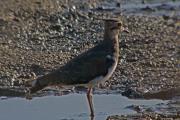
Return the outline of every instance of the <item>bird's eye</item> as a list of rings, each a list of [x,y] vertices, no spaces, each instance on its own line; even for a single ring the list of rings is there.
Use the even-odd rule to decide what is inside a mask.
[[[120,21],[118,24],[119,28],[122,24]]]

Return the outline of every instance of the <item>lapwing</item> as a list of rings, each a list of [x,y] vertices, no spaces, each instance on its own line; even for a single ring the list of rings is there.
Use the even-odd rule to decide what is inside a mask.
[[[87,93],[87,98],[89,105],[91,116],[94,116],[94,111],[92,97],[92,88],[97,84],[107,80],[111,77],[116,68],[118,63],[119,53],[119,39],[118,37],[122,27],[122,23],[119,19],[115,18],[111,18],[113,19],[104,19],[104,38],[99,44],[92,48],[79,55],[65,64],[65,65],[50,73],[40,77],[32,81],[32,84],[28,91],[27,95],[28,97],[32,94],[48,86],[57,85],[64,86],[68,85],[79,86],[85,86],[88,88]]]

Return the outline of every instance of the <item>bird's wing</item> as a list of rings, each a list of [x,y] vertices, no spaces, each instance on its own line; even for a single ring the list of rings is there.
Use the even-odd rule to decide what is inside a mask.
[[[105,76],[108,72],[109,67],[114,63],[114,60],[108,57],[106,56],[108,56],[107,52],[101,51],[97,51],[95,52],[91,52],[84,54],[84,55],[74,59],[75,60],[72,60],[64,66],[61,68],[55,71],[53,76],[55,76],[57,77],[53,80],[51,81],[54,81],[54,84],[58,84],[59,81],[59,84],[67,84],[65,85],[72,84],[70,85],[77,84],[85,84],[89,82],[93,79],[100,76]]]

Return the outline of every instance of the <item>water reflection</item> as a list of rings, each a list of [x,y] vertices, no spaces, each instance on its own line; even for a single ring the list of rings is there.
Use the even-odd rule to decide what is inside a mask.
[[[130,109],[126,109],[126,107],[133,104],[138,105],[144,105],[153,106],[159,103],[160,103],[164,102],[160,100],[131,100],[127,98],[120,95],[94,95],[95,117],[90,117],[85,94],[69,94],[71,95],[59,96],[55,96],[37,97],[30,101],[23,98],[13,98],[5,100],[0,100],[0,112],[1,114],[0,119],[4,120],[17,119],[23,119],[30,120],[34,119],[43,120],[48,120],[52,119],[55,120],[85,120],[99,120],[106,119],[109,115],[116,114],[127,114],[136,113]]]

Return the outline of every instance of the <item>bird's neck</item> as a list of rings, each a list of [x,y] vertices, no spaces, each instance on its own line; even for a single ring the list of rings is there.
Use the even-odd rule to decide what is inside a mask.
[[[118,35],[111,35],[105,34],[104,37],[104,41],[107,46],[112,50],[114,57],[116,57],[118,60],[119,54],[119,42]]]
[[[107,44],[108,43],[112,45],[119,44],[118,35],[115,31],[110,31],[105,29],[104,34],[104,40]]]

